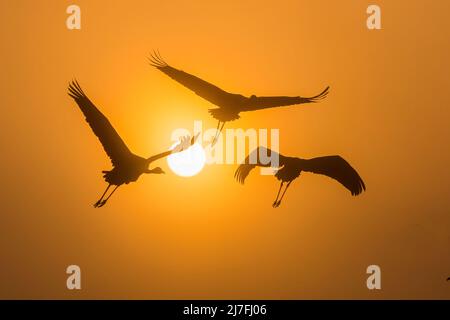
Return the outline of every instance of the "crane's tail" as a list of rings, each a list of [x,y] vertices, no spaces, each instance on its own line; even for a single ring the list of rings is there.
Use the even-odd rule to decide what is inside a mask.
[[[326,98],[329,92],[329,86],[327,86],[322,92],[315,96],[311,97],[303,98],[307,101],[305,102],[309,102],[314,103],[324,99],[325,98]]]
[[[231,121],[235,120],[240,118],[239,113],[234,112],[236,111],[231,111],[227,109],[221,108],[214,108],[212,109],[208,109],[208,111],[212,116],[214,118],[222,122]]]

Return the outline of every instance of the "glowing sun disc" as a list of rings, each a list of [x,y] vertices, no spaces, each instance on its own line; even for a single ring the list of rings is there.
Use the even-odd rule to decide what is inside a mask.
[[[176,174],[180,176],[186,177],[190,177],[195,175],[199,173],[203,168],[206,162],[206,155],[204,150],[200,144],[196,143],[190,147],[186,150],[181,152],[172,154],[167,157],[167,162],[170,169]],[[175,147],[175,143],[171,148]]]

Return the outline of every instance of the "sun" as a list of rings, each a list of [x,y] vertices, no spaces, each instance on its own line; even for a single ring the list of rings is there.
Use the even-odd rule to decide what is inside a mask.
[[[167,162],[170,169],[176,174],[180,176],[186,177],[190,177],[195,175],[199,173],[203,168],[206,162],[206,155],[204,150],[199,143],[196,143],[190,147],[186,150],[181,152],[172,154],[167,157]],[[175,143],[171,148],[175,147]]]

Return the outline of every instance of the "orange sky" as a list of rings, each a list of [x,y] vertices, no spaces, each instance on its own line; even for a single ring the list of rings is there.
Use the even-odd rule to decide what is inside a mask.
[[[101,1],[76,0],[82,11],[82,30],[69,32],[65,25],[67,1],[18,1],[0,2],[2,43],[1,103],[2,197],[0,233],[0,298],[264,298],[268,299],[335,298],[450,298],[450,284],[444,280],[450,275],[449,159],[449,42],[448,1],[223,1]],[[245,113],[240,120],[226,124],[228,128],[279,128],[282,154],[304,157],[338,154],[346,158],[360,173],[369,189],[357,199],[328,178],[306,174],[292,184],[281,207],[274,211],[271,206],[279,184],[273,177],[251,174],[243,187],[232,178],[237,165],[206,166],[199,175],[186,179],[170,173],[164,160],[159,163],[168,174],[141,177],[138,183],[122,186],[103,209],[91,207],[105,187],[100,171],[110,168],[110,162],[67,91],[68,82],[76,76],[87,95],[107,115],[133,152],[146,157],[165,150],[171,145],[170,132],[179,127],[191,129],[195,120],[202,120],[206,128],[217,126],[207,112],[211,105],[150,66],[145,58],[152,49],[159,49],[168,63],[217,84],[228,91],[250,95],[312,95],[331,85],[329,97],[319,104]],[[382,7],[382,31],[369,31],[365,24],[367,6],[374,2]],[[382,291],[374,292],[366,289],[366,267],[372,263],[382,267]],[[82,291],[67,291],[65,268],[72,263],[82,267]]]

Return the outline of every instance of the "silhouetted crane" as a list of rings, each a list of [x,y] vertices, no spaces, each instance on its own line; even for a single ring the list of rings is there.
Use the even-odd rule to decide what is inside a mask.
[[[143,174],[161,174],[166,173],[159,167],[148,169],[151,163],[172,153],[180,152],[186,149],[195,142],[196,137],[193,137],[191,141],[186,137],[170,151],[163,152],[146,159],[136,155],[131,152],[109,121],[95,106],[84,93],[77,81],[73,81],[69,84],[68,93],[76,102],[86,118],[86,120],[95,134],[99,139],[105,151],[111,160],[114,169],[107,171],[102,171],[104,179],[108,184],[107,188],[100,198],[94,205],[94,207],[103,207],[119,186],[135,181]],[[116,186],[106,199],[102,200],[112,185]]]
[[[338,155],[330,156],[318,157],[310,159],[304,159],[284,156],[264,147],[258,147],[245,159],[244,163],[239,166],[235,173],[235,177],[239,182],[243,184],[250,171],[257,166],[267,167],[271,167],[270,158],[273,159],[278,156],[280,169],[276,172],[275,176],[281,183],[275,200],[272,206],[275,208],[279,206],[286,192],[292,181],[299,177],[302,171],[325,175],[336,180],[349,190],[353,196],[359,195],[365,189],[365,185],[363,181],[356,171],[348,162]],[[286,186],[279,200],[278,199],[283,186],[286,182]],[[261,162],[261,155],[267,159]]]
[[[239,113],[242,112],[285,106],[307,103],[315,103],[325,98],[330,90],[328,86],[318,95],[311,97],[302,97],[298,96],[294,97],[282,96],[260,97],[253,95],[250,97],[246,97],[240,94],[229,93],[223,90],[218,87],[184,71],[173,68],[164,61],[158,53],[154,53],[149,60],[151,65],[155,67],[173,79],[194,92],[201,97],[219,107],[214,109],[209,109],[209,112],[218,122],[216,135],[212,142],[213,146],[224,126],[225,122],[235,120],[240,118]]]

